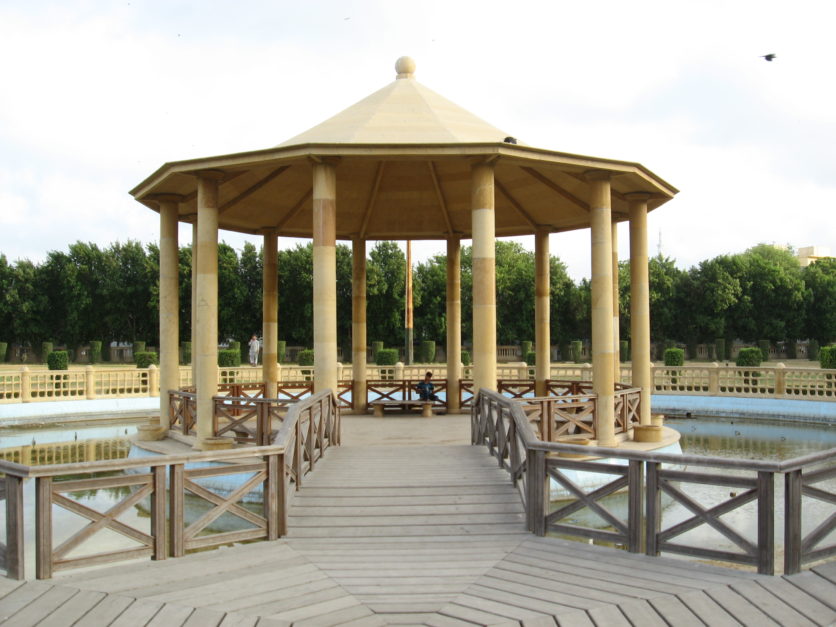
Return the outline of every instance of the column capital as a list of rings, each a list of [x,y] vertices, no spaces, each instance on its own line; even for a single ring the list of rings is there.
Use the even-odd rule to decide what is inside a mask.
[[[582,175],[586,181],[608,181],[612,179],[613,173],[609,171],[593,169],[585,171]]]
[[[499,157],[496,153],[491,155],[476,156],[469,158],[471,169],[482,166],[487,166],[494,167]]]
[[[629,201],[647,201],[651,198],[651,194],[648,192],[637,191],[639,192],[629,192],[624,194],[624,198]]]
[[[227,175],[224,171],[216,169],[207,169],[205,170],[199,170],[192,173],[196,176],[201,179],[215,180],[218,181],[224,178]]]
[[[263,226],[256,230],[257,234],[265,236],[278,236],[278,229],[274,226]]]
[[[153,194],[149,194],[144,198],[149,201],[155,202],[159,205],[161,203],[179,203],[184,201],[184,196],[179,194],[167,193],[157,193]]]

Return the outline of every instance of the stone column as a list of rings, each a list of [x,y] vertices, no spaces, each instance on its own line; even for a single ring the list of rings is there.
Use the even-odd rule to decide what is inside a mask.
[[[179,388],[179,249],[178,238],[179,220],[179,198],[164,198],[159,201],[160,222],[159,303],[159,332],[160,344],[159,348],[160,412],[157,437],[163,438],[168,430],[168,419],[169,403],[168,390]]]
[[[630,259],[631,281],[631,317],[632,385],[641,388],[641,412],[640,424],[651,425],[651,395],[652,383],[650,333],[649,285],[648,266],[647,213],[647,202],[649,195],[645,193],[633,193],[627,195],[630,214]]]
[[[446,294],[446,319],[447,387],[447,407],[449,413],[457,413],[460,409],[460,380],[462,375],[461,350],[461,240],[451,237],[447,242],[447,271]]]
[[[213,396],[217,393],[218,383],[217,349],[218,339],[218,279],[217,275],[218,243],[218,204],[220,172],[201,172],[198,179],[197,200],[197,234],[196,326],[194,331],[193,358],[195,362],[195,376],[197,417],[195,449],[206,450],[215,447],[213,441]]]
[[[196,363],[195,354],[197,343],[196,329],[197,327],[197,279],[198,257],[198,233],[197,218],[192,225],[192,246],[191,269],[191,286],[190,321],[191,330],[190,334],[191,348],[191,357],[192,385],[195,385],[196,379]]]
[[[262,370],[265,383],[265,397],[270,398],[276,398],[277,394],[278,368],[278,277],[277,273],[278,245],[276,229],[265,229],[263,247],[263,325]]]
[[[549,249],[549,233],[547,229],[538,228],[535,234],[535,348],[536,354],[535,377],[535,396],[548,396],[547,382],[550,378],[550,282]]]
[[[471,174],[473,303],[473,354],[474,392],[484,389],[497,390],[496,361],[496,304],[495,281],[495,214],[494,169],[492,164],[478,163],[473,166]]]
[[[413,288],[412,265],[411,240],[406,240],[405,299],[405,317],[404,321],[405,325],[405,358],[407,366],[414,364],[414,337],[413,314]]]
[[[314,368],[314,388],[316,392],[329,388],[336,396],[338,392],[337,359],[336,290],[336,167],[333,162],[321,161],[313,164],[313,260]]]
[[[353,380],[352,401],[354,410],[358,412],[367,412],[367,336],[366,313],[367,287],[366,264],[366,248],[365,241],[359,238],[352,241],[352,376]]]
[[[593,390],[597,397],[595,425],[599,446],[617,446],[614,431],[614,365],[612,320],[613,316],[611,193],[610,186],[610,173],[601,171],[594,171],[586,173],[586,178],[589,183],[589,194],[591,237],[591,294]]]
[[[620,318],[619,302],[620,302],[619,286],[618,249],[618,241],[617,222],[613,220],[612,225],[611,237],[612,247],[612,280],[613,302],[613,328],[614,360],[614,382],[620,382],[620,330],[619,326]]]

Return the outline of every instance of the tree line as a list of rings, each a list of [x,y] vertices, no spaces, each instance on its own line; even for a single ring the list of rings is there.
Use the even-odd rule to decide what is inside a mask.
[[[715,257],[686,270],[678,269],[673,259],[658,254],[649,261],[651,336],[654,342],[703,343],[722,338],[746,341],[816,339],[823,345],[836,340],[836,259],[825,259],[802,269],[791,252],[760,244],[742,253]],[[94,244],[77,242],[64,251],[51,251],[41,264],[22,259],[12,264],[0,253],[0,341],[36,346],[45,340],[75,348],[92,340],[158,343],[159,248],[130,241],[101,248]],[[239,251],[221,242],[218,253],[219,311],[219,341],[234,339],[244,341],[262,328],[262,253],[249,242]],[[405,292],[405,255],[395,242],[379,242],[367,252],[367,335],[370,341],[382,341],[387,346],[401,346],[404,340]],[[534,253],[515,242],[499,240],[496,245],[497,341],[506,345],[534,339]],[[289,345],[312,347],[312,244],[279,251],[279,338]],[[560,259],[550,258],[552,344],[560,345],[590,337],[590,281],[573,282]],[[444,342],[446,337],[446,255],[436,255],[414,267],[414,339]],[[337,335],[346,355],[351,355],[351,248],[337,245]],[[185,246],[179,250],[180,338],[188,340],[191,333],[191,247]],[[472,338],[472,259],[470,247],[462,247],[462,336],[466,343]],[[630,262],[621,262],[619,272],[621,339],[630,340]]]

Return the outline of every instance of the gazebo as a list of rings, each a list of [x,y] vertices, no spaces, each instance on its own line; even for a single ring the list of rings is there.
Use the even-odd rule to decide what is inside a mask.
[[[612,426],[614,390],[618,369],[618,319],[616,222],[630,220],[632,384],[642,389],[641,424],[650,424],[650,352],[646,213],[674,197],[676,189],[640,164],[533,148],[487,123],[415,81],[415,62],[405,56],[396,61],[396,80],[328,120],[274,148],[166,163],[130,192],[137,200],[160,214],[160,377],[162,417],[168,414],[167,390],[178,388],[178,221],[193,224],[193,353],[197,402],[197,448],[211,448],[213,397],[217,392],[217,248],[219,228],[264,236],[263,374],[266,395],[275,394],[277,377],[277,238],[283,236],[313,238],[315,389],[337,391],[336,282],[336,240],[351,240],[353,256],[352,366],[355,409],[366,407],[366,242],[370,240],[447,240],[447,369],[449,410],[457,411],[461,373],[460,249],[462,239],[473,239],[473,388],[497,390],[496,351],[495,237],[534,235],[536,266],[535,342],[537,395],[546,394],[550,362],[549,295],[549,234],[583,228],[591,229],[593,390],[597,397],[595,423],[600,445],[616,445]]]

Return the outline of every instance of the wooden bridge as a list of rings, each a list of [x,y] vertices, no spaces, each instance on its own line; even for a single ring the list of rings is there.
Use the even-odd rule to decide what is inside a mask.
[[[130,563],[27,582],[0,579],[0,622],[11,625],[113,625],[259,627],[318,625],[560,625],[830,625],[836,623],[836,564],[831,563],[789,576],[770,576],[678,559],[651,556],[531,534],[532,516],[526,512],[519,487],[510,481],[506,462],[516,455],[503,456],[500,451],[514,440],[514,434],[487,438],[490,446],[420,444],[368,446],[349,440],[339,447],[321,448],[327,428],[315,426],[312,416],[306,436],[298,429],[287,450],[301,441],[302,451],[278,465],[304,481],[289,501],[284,522],[265,522],[265,534],[274,524],[282,538],[194,553],[179,558]],[[170,533],[175,545],[201,538],[188,528]],[[171,487],[190,484],[188,471],[171,471]],[[382,429],[422,420],[408,418],[378,420]],[[49,544],[38,552],[38,559],[49,561],[61,552]],[[301,466],[315,463],[315,472],[303,473]],[[234,508],[231,502],[216,498],[219,507]],[[277,480],[266,470],[265,486]],[[92,525],[107,526],[106,516]],[[41,503],[49,492],[39,491]],[[277,466],[265,461],[265,470]],[[377,441],[390,441],[385,433]]]

